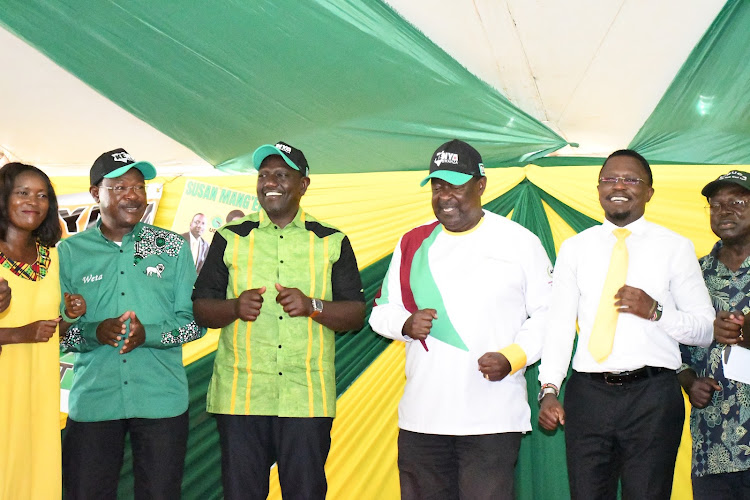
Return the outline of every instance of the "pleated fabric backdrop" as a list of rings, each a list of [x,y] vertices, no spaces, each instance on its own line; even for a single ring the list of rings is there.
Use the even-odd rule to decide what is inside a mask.
[[[332,447],[327,466],[330,499],[399,499],[398,473],[396,464],[397,406],[405,381],[403,343],[386,341],[366,326],[362,331],[340,334],[336,342],[338,410],[332,433]],[[433,219],[429,188],[417,186],[426,172],[388,172],[378,173],[313,175],[311,185],[301,204],[319,219],[332,223],[349,235],[358,259],[369,307],[387,269],[390,255],[399,237],[407,230]],[[483,201],[486,209],[509,217],[537,233],[553,262],[561,241],[603,219],[596,188],[599,165],[549,167],[530,166],[488,169],[488,185]],[[220,453],[214,420],[205,412],[205,395],[212,368],[218,331],[211,331],[204,339],[184,347],[184,358],[190,384],[191,430],[182,496],[187,499],[221,498]],[[700,189],[720,174],[749,167],[690,165],[653,165],[655,195],[647,207],[646,217],[693,240],[698,256],[707,254],[716,239],[711,232]],[[523,499],[559,499],[568,496],[563,437],[561,430],[551,434],[541,431],[536,423],[537,366],[526,371],[534,431],[523,438],[517,469],[517,497]],[[155,179],[165,185],[155,224],[170,228],[186,181],[185,177]],[[690,499],[690,434],[684,434],[676,471],[673,499]],[[201,181],[251,192],[255,190],[255,175],[197,178]],[[58,194],[88,190],[87,177],[61,177],[53,179]],[[120,498],[132,498],[132,467],[127,456],[120,488]],[[271,471],[271,499],[282,498],[275,469]]]

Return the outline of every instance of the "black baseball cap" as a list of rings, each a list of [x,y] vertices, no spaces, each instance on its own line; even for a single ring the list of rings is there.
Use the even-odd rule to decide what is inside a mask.
[[[301,150],[297,149],[285,142],[280,141],[273,145],[268,144],[261,146],[254,151],[252,158],[255,168],[258,169],[265,158],[271,155],[280,155],[288,165],[290,167],[300,172],[305,176],[309,176],[309,166],[305,157]]]
[[[734,184],[738,185],[749,191],[750,191],[750,174],[742,171],[733,170],[725,174],[720,176],[715,180],[709,183],[702,189],[701,194],[707,198],[711,197],[717,189],[725,185]]]
[[[441,145],[432,156],[430,164],[429,175],[421,181],[420,186],[424,186],[430,179],[437,178],[454,185],[463,185],[473,177],[485,177],[485,172],[481,156],[478,151],[464,141],[455,139]]]
[[[143,174],[144,180],[150,180],[156,177],[156,169],[151,163],[143,161],[136,162],[133,157],[122,148],[120,148],[103,153],[96,159],[90,170],[90,185],[94,186],[100,183],[103,178],[118,178],[132,168],[136,168]]]

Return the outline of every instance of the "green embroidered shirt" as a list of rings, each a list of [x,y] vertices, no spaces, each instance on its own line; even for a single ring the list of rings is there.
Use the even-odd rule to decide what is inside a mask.
[[[121,246],[109,240],[100,231],[100,220],[96,226],[62,241],[59,246],[61,291],[82,294],[86,302],[87,312],[70,327],[61,341],[63,351],[77,353],[74,368],[74,377],[69,397],[69,416],[75,420],[88,422],[130,418],[164,418],[177,416],[185,411],[188,405],[188,387],[182,360],[182,344],[201,337],[206,331],[194,323],[190,296],[196,273],[189,247],[177,233],[139,222],[132,232],[124,236]],[[130,310],[134,311],[145,328],[146,339],[144,344],[125,354],[119,354],[119,348],[100,344],[96,338],[96,327],[105,319],[117,317]]]

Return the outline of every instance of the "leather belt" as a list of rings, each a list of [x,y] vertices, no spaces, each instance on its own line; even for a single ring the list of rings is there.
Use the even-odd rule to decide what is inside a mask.
[[[655,376],[659,374],[669,372],[674,373],[674,371],[667,368],[646,366],[642,368],[630,371],[618,372],[604,372],[600,373],[584,372],[577,372],[580,374],[594,380],[603,382],[609,385],[621,385]]]

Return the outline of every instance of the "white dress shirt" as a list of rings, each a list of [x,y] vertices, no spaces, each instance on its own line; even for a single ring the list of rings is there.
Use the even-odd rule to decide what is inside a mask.
[[[473,435],[506,432],[525,432],[531,430],[524,370],[540,358],[545,324],[544,318],[551,288],[551,264],[537,236],[518,224],[496,214],[487,212],[478,226],[468,232],[452,233],[439,226],[428,251],[429,268],[402,272],[402,243],[409,235],[404,236],[395,249],[389,269],[369,321],[374,330],[385,337],[406,342],[406,386],[399,407],[399,427],[408,431],[444,435]],[[404,305],[402,294],[402,279],[425,281],[430,274],[448,317],[468,349],[463,350],[430,336],[425,340],[430,352],[426,352],[420,343],[402,335],[402,327],[411,314]],[[516,372],[497,382],[485,380],[478,368],[478,359],[486,353],[507,349],[512,366],[516,354],[520,354],[521,364]],[[418,304],[420,309],[435,308],[435,304]],[[440,316],[433,323],[433,331],[438,321],[447,319]]]
[[[677,369],[681,363],[679,344],[707,346],[711,343],[715,313],[691,241],[679,234],[641,218],[625,227],[633,233],[626,238],[629,260],[626,284],[642,290],[664,306],[663,315],[657,323],[626,313],[619,314],[612,352],[602,363],[597,363],[587,348],[616,237],[611,232],[618,227],[606,220],[602,225],[590,228],[568,239],[561,245],[554,271],[552,298],[548,317],[549,321],[539,373],[540,383],[551,383],[559,387],[567,373],[572,351],[577,319],[580,332],[572,368],[579,372],[622,372],[649,366]]]

